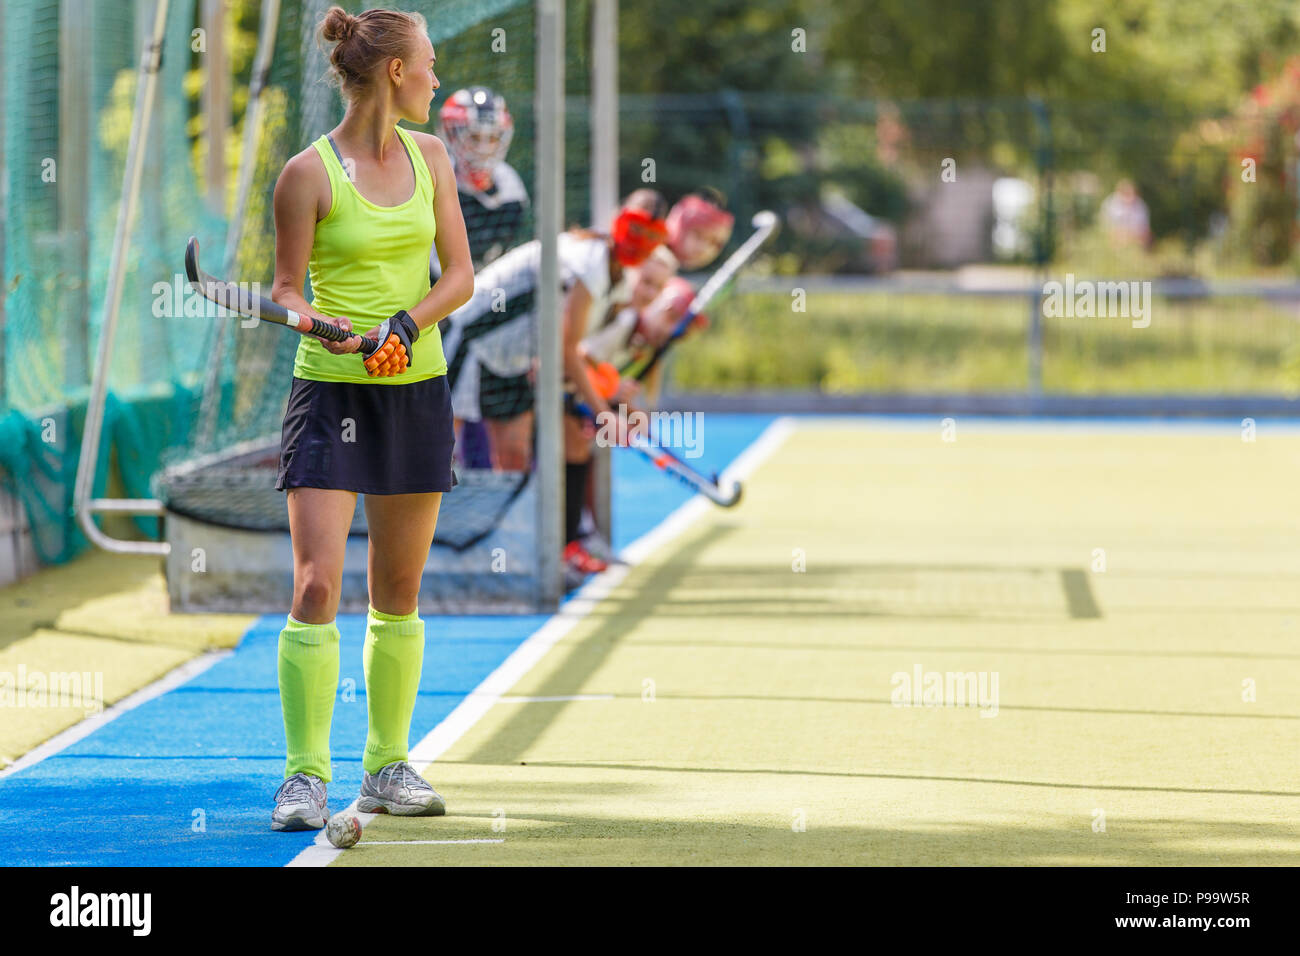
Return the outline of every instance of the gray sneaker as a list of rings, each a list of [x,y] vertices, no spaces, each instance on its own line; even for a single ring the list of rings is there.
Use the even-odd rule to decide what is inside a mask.
[[[320,778],[299,772],[285,780],[277,790],[275,796],[276,806],[272,815],[272,830],[291,831],[322,829],[329,819],[325,784]]]
[[[405,816],[439,816],[445,814],[445,803],[442,798],[423,777],[408,762],[398,761],[385,766],[376,774],[365,772],[357,809],[363,812],[382,813]]]
[[[599,532],[593,531],[579,539],[586,551],[594,557],[604,561],[608,564],[627,564],[615,553],[611,544]]]
[[[564,586],[566,593],[574,591],[583,585],[587,579],[588,575],[565,563],[563,567],[563,574]]]

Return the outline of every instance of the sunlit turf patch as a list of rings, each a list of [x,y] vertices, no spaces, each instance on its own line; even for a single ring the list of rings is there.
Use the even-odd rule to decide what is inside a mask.
[[[516,698],[614,697],[495,706],[425,773],[448,801],[449,816],[435,821],[381,821],[366,838],[394,842],[337,860],[337,865],[830,865],[1285,865],[1300,862],[1300,840],[1293,825],[1300,781],[1291,753],[1299,713],[1286,689],[1300,679],[1294,643],[1300,558],[1278,546],[1278,534],[1295,532],[1289,476],[1299,451],[1295,434],[1248,446],[1232,428],[1169,431],[1035,424],[1007,430],[959,422],[956,443],[942,442],[937,420],[896,427],[803,425],[750,479],[750,498],[735,512],[707,514],[685,534],[660,548],[510,689]],[[910,708],[891,699],[891,678],[916,671],[999,677],[997,710],[946,698]],[[503,839],[491,847],[413,844],[405,840]]]

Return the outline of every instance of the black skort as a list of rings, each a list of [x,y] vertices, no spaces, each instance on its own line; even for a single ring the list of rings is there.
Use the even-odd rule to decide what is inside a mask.
[[[388,385],[317,381],[293,378],[283,427],[277,490],[304,487],[344,490],[373,495],[448,492],[456,482],[453,472],[454,431],[449,386],[444,375],[409,384]]]
[[[480,373],[480,413],[484,419],[501,420],[513,419],[533,409],[535,402],[534,386],[527,374],[505,377],[495,375],[486,368],[481,368]]]

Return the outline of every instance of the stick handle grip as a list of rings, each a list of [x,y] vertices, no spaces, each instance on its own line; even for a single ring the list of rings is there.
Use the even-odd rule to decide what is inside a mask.
[[[324,322],[314,317],[300,316],[300,322],[310,322],[310,327],[304,330],[312,334],[331,341],[343,342],[357,333],[344,330],[333,324]],[[380,343],[363,336],[358,336],[361,340],[360,351],[367,356],[373,354],[379,347]]]

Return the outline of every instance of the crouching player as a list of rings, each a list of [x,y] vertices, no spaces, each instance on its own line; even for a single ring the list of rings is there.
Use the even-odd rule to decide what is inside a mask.
[[[666,219],[668,238],[660,262],[666,265],[668,274],[643,276],[641,281],[663,279],[660,288],[669,287],[672,291],[655,310],[642,303],[620,302],[611,307],[594,336],[593,349],[603,348],[596,342],[619,340],[625,359],[611,363],[621,369],[634,357],[647,357],[658,347],[683,316],[694,294],[691,284],[677,275],[678,270],[699,271],[714,262],[730,240],[734,224],[734,216],[725,209],[725,200],[715,188],[704,186],[679,199],[673,206]],[[581,517],[581,540],[583,549],[597,559],[593,567],[614,560],[613,548],[597,529],[593,517],[594,487],[588,477],[584,498],[586,506]],[[649,405],[653,405],[661,381],[662,367],[657,365],[639,386],[650,393]],[[620,386],[625,396],[637,389],[636,381],[631,380]],[[657,321],[669,322],[668,327],[658,331],[665,338],[654,342]],[[647,409],[637,390],[639,405],[626,401],[630,408]],[[706,319],[692,324],[692,329],[700,328]],[[636,375],[638,366],[633,365],[632,374]]]
[[[483,420],[487,427],[494,469],[528,471],[532,465],[534,388],[533,377],[536,361],[536,296],[540,265],[540,243],[534,241],[507,252],[478,273],[473,298],[452,315],[445,341],[454,412],[460,422]],[[589,326],[589,317],[605,316],[611,302],[624,298],[625,270],[643,263],[667,237],[667,203],[655,190],[641,189],[629,196],[606,234],[583,228],[560,234],[558,252],[563,299],[563,372],[578,398],[593,414],[610,413],[609,402],[590,385],[578,347]],[[577,490],[576,504],[566,507],[566,562],[589,568],[589,557],[576,539],[590,450],[583,417],[575,413],[565,420],[566,488]]]

